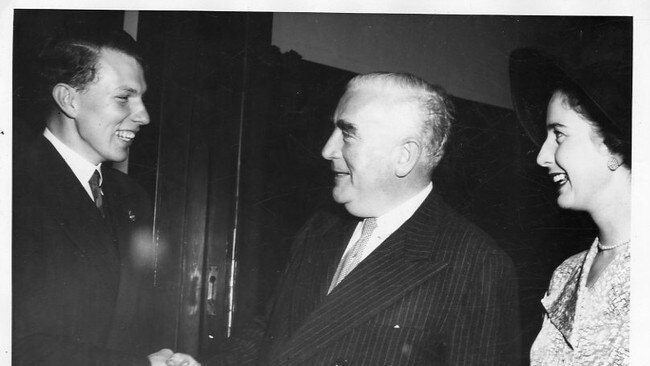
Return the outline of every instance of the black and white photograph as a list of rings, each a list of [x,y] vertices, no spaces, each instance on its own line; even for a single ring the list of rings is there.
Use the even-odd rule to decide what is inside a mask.
[[[8,101],[0,123],[0,198],[3,319],[0,365],[262,366],[589,365],[645,365],[650,321],[647,258],[650,162],[647,94],[650,87],[650,4],[632,1],[590,6],[554,1],[531,8],[515,3],[462,8],[431,4],[334,4],[314,6],[276,2],[156,4],[150,2],[79,4],[16,1],[2,9],[2,97]]]

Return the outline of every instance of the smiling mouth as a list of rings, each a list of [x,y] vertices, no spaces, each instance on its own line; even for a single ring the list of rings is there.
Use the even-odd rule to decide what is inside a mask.
[[[565,184],[568,180],[566,173],[555,173],[551,174],[553,181],[557,186],[561,186]]]
[[[132,142],[136,135],[136,133],[132,131],[126,130],[119,130],[115,132],[115,135],[121,140],[125,142]]]
[[[342,178],[346,177],[350,176],[350,174],[346,172],[334,171],[333,170],[334,176],[334,180],[344,179]]]

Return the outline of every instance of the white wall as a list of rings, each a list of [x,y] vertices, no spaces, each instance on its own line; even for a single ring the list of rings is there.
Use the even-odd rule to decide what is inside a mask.
[[[553,48],[554,40],[571,21],[565,17],[454,16],[424,15],[279,13],[274,13],[272,43],[284,52],[294,50],[307,60],[361,73],[375,71],[408,71],[446,88],[451,94],[464,98],[503,107],[511,108],[508,72],[508,54],[518,46],[535,45],[548,49]]]

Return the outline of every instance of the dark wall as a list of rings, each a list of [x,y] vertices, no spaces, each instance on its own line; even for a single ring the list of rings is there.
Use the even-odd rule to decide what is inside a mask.
[[[534,163],[539,148],[531,142],[521,127],[513,111],[454,97],[457,119],[448,147],[447,153],[434,173],[434,181],[447,201],[462,214],[491,235],[513,260],[519,277],[519,295],[522,330],[523,362],[527,364],[528,351],[535,337],[541,328],[543,309],[540,302],[547,288],[552,272],[564,259],[588,247],[595,235],[593,223],[586,214],[558,209],[556,202],[556,190],[548,178],[547,171]]]
[[[239,295],[256,300],[257,310],[262,310],[274,287],[277,276],[283,268],[288,255],[292,238],[306,219],[320,207],[330,203],[331,177],[329,163],[321,157],[320,151],[332,130],[333,126],[330,118],[346,83],[353,74],[349,72],[304,61],[295,53],[281,54],[273,47],[263,58],[262,68],[251,71],[253,85],[263,85],[264,93],[258,93],[247,105],[249,123],[245,128],[250,139],[244,141],[241,213],[242,250],[258,259],[255,267],[247,266],[247,262],[241,262],[240,273],[242,282],[254,275],[259,281],[256,287],[242,285]]]

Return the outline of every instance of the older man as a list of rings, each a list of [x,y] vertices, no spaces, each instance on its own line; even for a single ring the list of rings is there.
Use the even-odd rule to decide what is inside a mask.
[[[436,192],[430,176],[443,155],[453,119],[450,102],[443,90],[409,74],[376,73],[358,76],[350,81],[334,115],[334,130],[322,151],[323,158],[330,160],[335,183],[332,198],[346,209],[350,217],[322,211],[309,220],[295,241],[289,262],[264,323],[260,346],[252,338],[236,343],[231,353],[214,358],[214,364],[311,365],[516,365],[519,351],[518,301],[515,275],[511,261],[484,232],[455,213]]]
[[[49,101],[44,132],[34,143],[17,152],[14,162],[13,199],[13,362],[18,365],[164,365],[173,352],[163,349],[147,357],[144,335],[146,324],[137,309],[147,307],[139,290],[151,259],[151,207],[145,191],[126,175],[105,166],[104,162],[125,160],[139,129],[149,123],[149,116],[142,99],[147,87],[135,42],[126,33],[101,30],[72,36],[51,42],[41,55],[41,73],[44,99]],[[196,363],[188,356],[179,354],[174,357]]]

